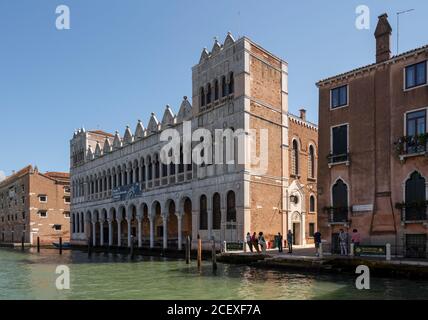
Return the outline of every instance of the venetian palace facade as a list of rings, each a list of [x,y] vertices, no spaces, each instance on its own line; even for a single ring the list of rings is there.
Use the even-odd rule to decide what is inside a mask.
[[[3,180],[0,184],[0,242],[5,243],[20,243],[24,235],[24,242],[35,245],[39,236],[41,242],[39,243],[49,245],[53,242],[58,242],[61,236],[64,242],[69,241],[70,237],[69,226],[70,228],[70,196],[69,173],[51,172],[42,173],[38,171],[37,167],[27,166]]]
[[[268,239],[272,239],[278,232],[285,233],[292,223],[296,223],[303,244],[316,218],[305,219],[309,199],[301,185],[295,184],[292,193],[296,196],[301,197],[300,201],[290,203],[289,146],[289,123],[292,116],[288,114],[288,64],[245,37],[235,41],[230,32],[222,45],[216,40],[211,51],[203,50],[198,64],[192,68],[192,104],[185,96],[176,115],[168,105],[160,122],[153,112],[146,128],[140,120],[133,133],[128,126],[123,135],[80,129],[75,132],[70,144],[72,194],[71,213],[72,244],[85,244],[90,240],[94,245],[129,246],[133,238],[140,246],[181,249],[186,236],[190,236],[193,241],[199,236],[205,241],[213,238],[219,241],[243,241],[246,233],[263,231]],[[160,136],[164,130],[174,128],[183,136],[186,129],[185,123],[190,123],[192,131],[204,127],[212,132],[216,129],[230,129],[235,132],[232,154],[236,158],[239,135],[246,135],[249,129],[268,129],[268,145],[256,144],[256,154],[266,146],[269,154],[267,170],[261,174],[256,165],[238,161],[219,164],[165,164],[160,161],[160,152],[165,143],[160,141]],[[306,168],[308,159],[305,155],[311,139],[314,153],[317,146],[317,128],[303,119],[294,116],[295,127],[308,132],[302,143],[297,129],[293,137],[299,144],[302,167]],[[292,209],[295,214],[292,221],[288,212]],[[299,180],[297,172],[294,180]]]
[[[427,207],[428,191],[427,124],[428,89],[427,74],[428,46],[422,47],[391,57],[390,41],[392,30],[386,14],[380,16],[375,34],[376,40],[376,63],[323,80],[318,83],[319,91],[319,170],[318,174],[319,206],[324,211],[318,215],[321,232],[333,245],[333,252],[338,250],[337,236],[340,228],[350,232],[354,229],[360,231],[362,244],[373,245],[391,244],[393,254],[422,258],[427,257],[428,225]]]

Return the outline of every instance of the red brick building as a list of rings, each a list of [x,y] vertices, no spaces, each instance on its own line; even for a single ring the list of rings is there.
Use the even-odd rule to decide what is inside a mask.
[[[299,117],[289,113],[288,119],[290,160],[289,161],[289,177],[288,200],[288,229],[293,231],[295,245],[305,245],[314,243],[313,236],[317,229],[317,175],[316,170],[318,158],[318,126],[306,120],[306,110],[301,109]]]
[[[69,173],[53,172],[39,173],[37,167],[28,166],[13,174],[0,183],[0,243],[20,243],[23,235],[26,243],[36,244],[39,235],[41,244],[50,244],[62,237],[64,242],[69,241],[70,235],[70,198]]]
[[[376,62],[371,64],[318,82],[319,92],[319,163],[318,176],[319,198],[319,226],[324,238],[333,245],[333,250],[337,250],[337,236],[340,228],[350,232],[357,228],[362,237],[362,244],[373,245],[391,243],[394,253],[411,257],[427,257],[428,222],[427,215],[428,183],[427,133],[428,92],[427,71],[428,45],[391,57],[390,41],[392,29],[388,22],[387,15],[380,15],[375,34],[376,42]]]

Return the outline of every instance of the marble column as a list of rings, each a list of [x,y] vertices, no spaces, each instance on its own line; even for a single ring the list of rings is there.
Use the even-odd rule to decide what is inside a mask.
[[[150,248],[153,248],[154,246],[154,217],[150,217],[152,218],[149,218],[150,224]]]
[[[182,215],[180,213],[176,213],[177,219],[178,237],[178,250],[182,250]]]
[[[138,217],[137,216],[138,226],[138,247],[141,248],[142,246],[142,218]]]
[[[163,216],[163,248],[166,249],[167,249],[168,237],[168,229],[167,231],[168,223],[168,216],[169,215],[165,214]]]
[[[118,240],[117,246],[120,247],[121,245],[121,220],[117,219],[118,233],[118,237],[117,242]]]
[[[128,247],[131,247],[132,243],[130,242],[132,241],[131,234],[131,221],[132,221],[129,217],[127,220],[127,227],[128,231],[127,236]]]

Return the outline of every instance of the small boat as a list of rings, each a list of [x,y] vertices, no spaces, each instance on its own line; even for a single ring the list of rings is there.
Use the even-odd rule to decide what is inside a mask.
[[[63,243],[62,244],[62,249],[69,249],[71,248],[71,244],[69,242],[65,242]],[[54,247],[59,249],[60,245],[59,242],[53,242],[52,244]]]

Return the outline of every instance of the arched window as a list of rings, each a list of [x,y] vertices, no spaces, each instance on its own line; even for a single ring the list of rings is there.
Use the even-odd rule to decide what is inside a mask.
[[[234,75],[232,71],[229,75],[229,79],[228,92],[229,95],[234,93]]]
[[[180,149],[180,162],[178,167],[178,171],[179,173],[183,173],[184,171],[184,159],[183,148],[181,144]]]
[[[333,222],[346,222],[348,214],[348,189],[347,185],[343,182],[344,181],[340,179],[333,185],[332,190]]]
[[[155,160],[155,179],[158,179],[160,174],[159,169],[160,171],[160,164],[158,155],[156,153]]]
[[[219,98],[219,84],[217,78],[214,83],[214,99],[216,102]]]
[[[81,213],[81,217],[80,221],[81,225],[80,229],[81,233],[84,233],[85,231],[85,227],[84,229],[85,225],[84,216],[83,212]]]
[[[148,164],[148,181],[151,181],[153,178],[153,164],[150,156],[149,155],[147,162],[148,162],[147,166]]]
[[[167,176],[168,166],[167,164],[162,163],[162,177],[166,177]]]
[[[76,224],[75,214],[73,214],[72,217],[72,233],[75,233],[76,231],[76,226],[75,222]]]
[[[206,99],[206,103],[209,104],[211,103],[212,92],[211,88],[211,84],[209,83],[208,82],[207,88]]]
[[[140,169],[138,165],[138,161],[135,165],[135,173],[136,181],[134,182],[139,183],[140,181]]]
[[[311,144],[309,147],[309,166],[308,171],[310,178],[315,178],[315,153],[314,148]]]
[[[226,77],[224,76],[222,76],[221,81],[221,89],[222,97],[225,97],[227,94],[227,90]]]
[[[292,150],[291,154],[292,158],[291,160],[292,170],[292,174],[294,175],[298,175],[299,173],[299,151],[298,142],[295,140],[293,140],[292,145]]]
[[[80,215],[79,213],[75,213],[74,217],[75,216],[76,223],[75,221],[75,229],[76,233],[80,233],[80,221],[79,217]]]
[[[213,197],[213,224],[212,222],[213,228],[214,230],[218,230],[221,229],[221,208],[220,195],[219,193],[215,193]]]
[[[309,212],[315,212],[315,198],[312,194],[310,197],[309,206]]]
[[[122,173],[120,169],[118,171],[118,185],[119,187],[122,186]]]
[[[201,87],[200,90],[199,95],[200,93],[200,104],[201,108],[203,106],[205,106],[205,92],[203,87]]]
[[[145,182],[146,180],[146,167],[144,159],[142,159],[141,162],[142,178],[142,182]]]
[[[208,222],[207,203],[207,197],[204,195],[203,194],[200,198],[200,224],[199,229],[202,230],[207,230],[208,228]]]
[[[125,187],[128,183],[128,171],[126,170],[126,166],[123,171],[125,172],[123,172],[124,180],[124,185]]]
[[[227,213],[226,217],[228,222],[236,222],[236,209],[235,194],[233,191],[229,191],[227,194]]]
[[[415,171],[410,176],[405,185],[405,197],[406,207],[405,212],[406,220],[426,220],[426,181],[419,172]]]

